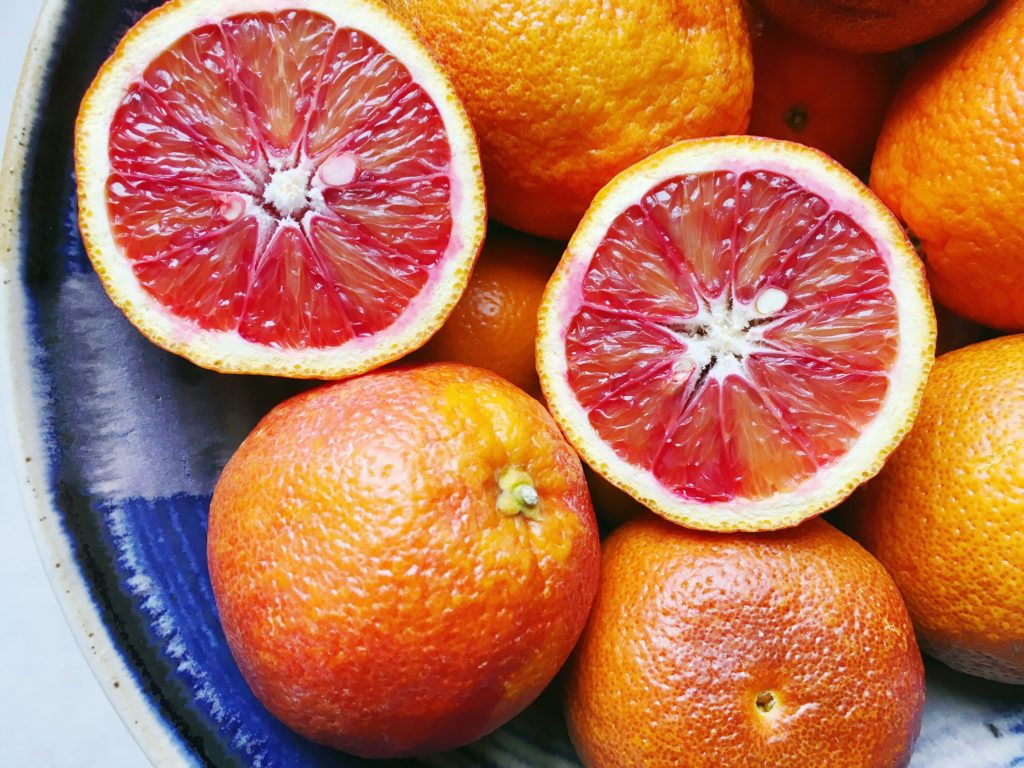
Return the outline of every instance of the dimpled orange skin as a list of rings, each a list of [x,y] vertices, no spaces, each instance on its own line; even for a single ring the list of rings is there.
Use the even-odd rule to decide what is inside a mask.
[[[387,0],[391,7],[405,16],[448,73],[468,111],[480,141],[490,214],[505,224],[536,235],[567,240],[595,194],[615,175],[649,154],[682,139],[745,132],[753,88],[749,35],[740,0],[558,0]]]
[[[582,629],[597,586],[600,553],[596,524],[579,461],[540,404],[490,372],[465,366],[435,365],[377,373],[304,393],[275,408],[246,439],[226,467],[213,496],[209,526],[208,555],[214,593],[229,645],[248,684],[272,713],[305,737],[367,758],[419,755],[466,744],[501,725],[531,702],[561,667]],[[538,520],[500,515],[496,508],[499,474],[513,465],[529,473],[540,499]]]
[[[416,359],[459,362],[492,370],[535,397],[541,396],[535,365],[535,344],[538,308],[545,286],[564,249],[562,244],[529,236],[492,224],[466,290],[444,325],[418,355]]]
[[[798,142],[820,149],[858,175],[866,178],[875,144],[890,100],[898,84],[899,64],[897,57],[884,54],[859,54],[832,49],[791,33],[773,23],[761,23],[754,29],[753,44],[755,67],[755,88],[749,134]]]
[[[850,531],[888,567],[904,596],[925,651],[959,670],[1005,682],[1024,684],[1024,391],[1024,335],[998,338],[948,353],[938,358],[928,383],[918,421],[877,478],[856,495]]]
[[[784,26],[831,47],[858,52],[876,52],[891,51],[924,41],[952,29],[980,10],[990,0],[754,0],[755,4]]]
[[[1024,1],[1007,0],[919,60],[896,96],[882,131],[872,167],[871,187],[904,222],[918,240],[928,268],[929,282],[938,301],[971,320],[1002,329],[1024,329],[1024,305],[1019,290],[1024,281],[1024,205],[1019,191],[1024,187],[1024,68]]]
[[[622,526],[605,541],[600,589],[589,622],[570,663],[566,702],[570,735],[587,768],[733,768],[762,767],[893,768],[907,764],[919,730],[924,697],[923,667],[909,618],[895,586],[880,564],[855,542],[819,519],[792,529],[770,533],[726,535],[691,531],[651,516]],[[759,710],[758,697],[770,694],[770,711]]]

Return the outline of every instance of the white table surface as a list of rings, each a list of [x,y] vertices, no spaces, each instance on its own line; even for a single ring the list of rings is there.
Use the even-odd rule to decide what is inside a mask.
[[[1,422],[4,435],[0,442],[0,767],[5,768],[146,768],[149,764],[117,716],[94,679],[58,607],[40,561],[26,521],[14,476],[6,422]],[[22,61],[42,0],[0,0],[0,49],[4,65],[0,72],[0,131],[5,133]]]

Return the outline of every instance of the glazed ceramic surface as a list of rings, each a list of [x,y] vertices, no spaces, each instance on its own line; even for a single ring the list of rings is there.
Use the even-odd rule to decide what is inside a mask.
[[[211,491],[221,467],[247,432],[271,406],[308,384],[218,375],[193,366],[144,341],[107,299],[84,253],[78,233],[72,155],[73,126],[80,96],[122,33],[157,2],[150,0],[50,0],[44,10],[24,72],[0,185],[4,276],[5,400],[18,448],[25,506],[58,597],[102,686],[154,764],[161,766],[250,766],[263,768],[353,766],[369,763],[309,743],[277,723],[252,696],[233,662],[217,620],[205,560],[206,521]],[[965,678],[931,663],[924,726],[912,765],[916,768],[1007,768],[1024,765],[1024,691]],[[564,729],[556,694],[550,692],[524,714],[481,743],[413,765],[570,768],[579,765]]]

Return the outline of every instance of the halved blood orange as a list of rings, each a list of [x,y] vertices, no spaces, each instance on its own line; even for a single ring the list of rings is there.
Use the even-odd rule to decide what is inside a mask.
[[[364,372],[418,347],[440,326],[462,292],[482,240],[486,215],[478,151],[468,119],[446,78],[407,28],[373,0],[174,0],[145,16],[127,35],[92,84],[79,113],[75,146],[81,232],[91,259],[111,298],[149,339],[204,366],[223,371],[334,378]]]
[[[593,201],[548,286],[539,312],[538,367],[550,408],[573,444],[595,470],[663,516],[688,526],[714,530],[761,530],[790,526],[833,506],[876,471],[912,423],[934,355],[934,317],[920,262],[893,216],[857,179],[821,153],[801,145],[746,136],[680,142],[618,175]]]

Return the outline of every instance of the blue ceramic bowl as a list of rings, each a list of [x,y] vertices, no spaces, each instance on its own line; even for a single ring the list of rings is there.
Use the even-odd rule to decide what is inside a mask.
[[[159,766],[250,766],[263,768],[353,766],[367,762],[308,743],[276,722],[252,696],[232,660],[216,616],[205,560],[206,521],[212,486],[225,461],[263,412],[304,385],[286,381],[222,376],[200,369],[146,342],[108,301],[83,251],[77,228],[72,152],[73,125],[82,93],[118,39],[156,0],[48,0],[23,74],[0,184],[0,251],[3,255],[3,312],[8,376],[4,398],[18,434],[25,504],[55,590],[101,685],[153,763]],[[932,664],[923,732],[912,765],[930,768],[1006,768],[1024,765],[1024,691],[965,678]],[[564,730],[557,697],[549,693],[519,718],[474,746],[409,765],[570,768],[579,765]]]

